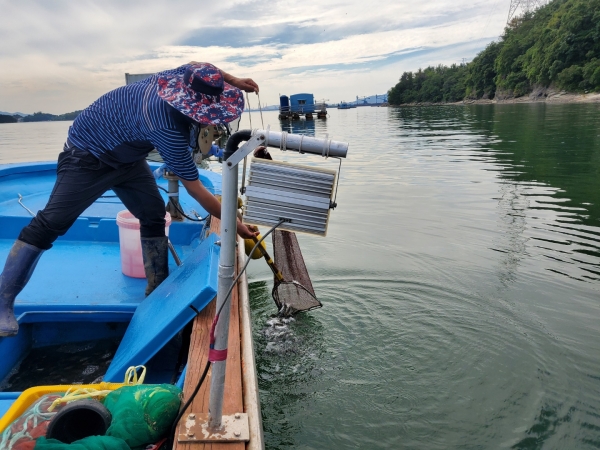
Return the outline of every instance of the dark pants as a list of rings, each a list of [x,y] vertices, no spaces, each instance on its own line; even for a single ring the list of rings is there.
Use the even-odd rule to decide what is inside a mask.
[[[47,204],[21,232],[18,239],[44,250],[51,248],[54,241],[60,236],[64,235],[80,215],[101,196],[111,188],[128,209],[140,222],[141,237],[165,237],[165,204],[159,192],[151,170],[145,160],[123,165],[115,168],[101,161],[87,151],[72,147],[62,152],[58,159],[56,182]]]

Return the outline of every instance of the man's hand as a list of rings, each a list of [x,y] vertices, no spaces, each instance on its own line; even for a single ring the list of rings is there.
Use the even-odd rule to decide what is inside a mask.
[[[230,84],[246,92],[254,92],[259,93],[259,88],[256,82],[255,82],[250,78],[241,78],[233,77],[227,82]]]
[[[255,82],[250,78],[239,78],[231,75],[221,70],[223,77],[224,81],[246,92],[254,92],[259,93],[259,88],[256,82]]]
[[[221,71],[224,81],[246,92],[259,92],[259,85],[250,78],[239,78],[229,74],[219,68],[220,72]],[[202,64],[194,61],[190,61],[189,65],[193,65]]]
[[[258,236],[259,232],[257,228],[253,226],[243,224],[239,219],[237,222],[237,232],[242,238],[247,239],[251,239],[254,237]]]

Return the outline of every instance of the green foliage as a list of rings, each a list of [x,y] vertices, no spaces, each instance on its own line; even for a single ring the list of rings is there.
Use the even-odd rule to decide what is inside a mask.
[[[584,89],[596,89],[597,91],[600,84],[600,59],[594,57],[591,61],[586,64],[583,68],[583,80],[581,84]]]
[[[570,91],[600,91],[600,0],[554,0],[536,11],[513,19],[507,26],[499,41],[491,43],[467,65],[428,67],[424,70],[403,73],[398,83],[388,92],[390,105],[420,102],[450,102],[465,99],[494,98],[500,90],[504,97],[521,96],[530,93],[534,86],[548,87],[553,86]]]
[[[576,65],[572,65],[559,73],[557,78],[560,85],[566,89],[571,90],[576,90],[579,86],[583,80],[583,71],[581,67]]]
[[[441,65],[434,67],[428,67],[424,70],[419,69],[416,73],[409,72],[405,72],[400,79],[399,83],[388,92],[388,102],[392,104],[434,102],[455,102],[463,99],[465,90],[465,83],[466,65],[453,65],[449,67]]]
[[[507,28],[502,38],[505,49],[512,48],[514,53],[500,54],[496,64],[498,75],[496,81],[499,87],[514,90],[516,95],[520,94],[519,83],[527,81],[530,85],[536,84],[546,87],[553,84],[560,88],[572,91],[579,91],[587,89],[600,90],[600,84],[594,76],[597,65],[592,62],[600,56],[600,0],[554,0],[531,15],[519,19]]]
[[[492,42],[483,51],[479,53],[467,67],[467,73],[465,82],[466,86],[466,97],[473,99],[488,98],[494,98],[496,89],[495,76],[496,78],[495,62],[502,48],[502,42]]]

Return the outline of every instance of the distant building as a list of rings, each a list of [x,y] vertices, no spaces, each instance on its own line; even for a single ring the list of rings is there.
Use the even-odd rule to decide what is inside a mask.
[[[379,105],[387,102],[388,98],[387,94],[378,94],[360,98],[357,95],[355,104],[358,106],[366,106]]]

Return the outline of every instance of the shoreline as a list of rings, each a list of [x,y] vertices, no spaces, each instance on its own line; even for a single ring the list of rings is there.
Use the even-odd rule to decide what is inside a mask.
[[[393,107],[404,106],[424,106],[447,105],[476,105],[499,104],[534,103],[565,104],[580,103],[600,103],[600,93],[589,93],[585,94],[569,93],[562,91],[560,92],[550,92],[539,95],[532,93],[524,96],[511,98],[499,99],[483,99],[471,100],[467,99],[457,102],[429,102],[409,103],[397,105],[388,105]]]

